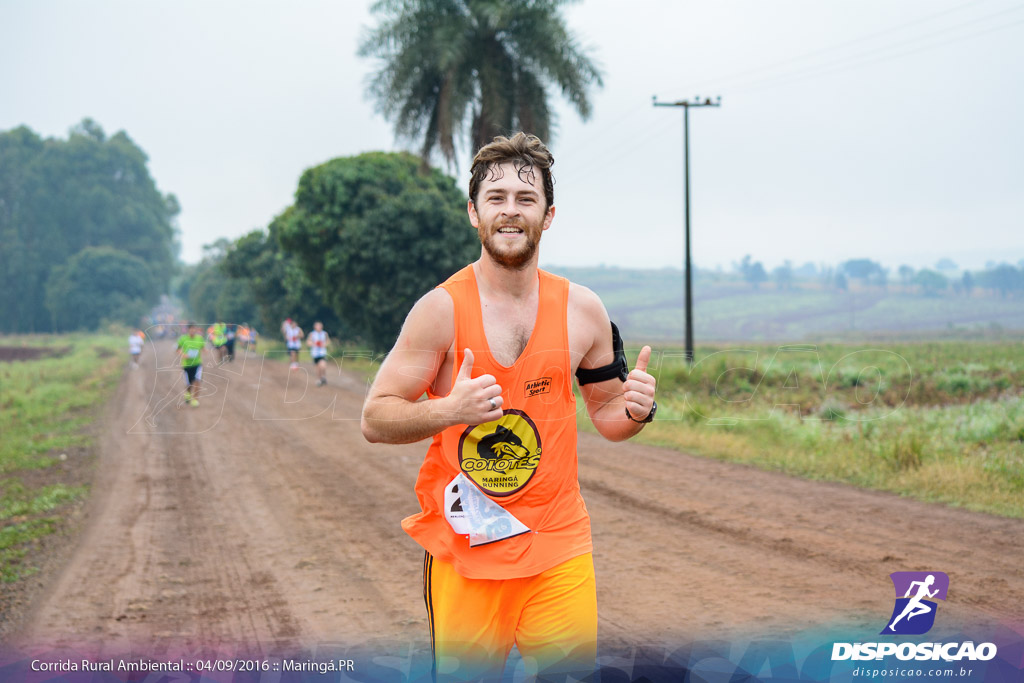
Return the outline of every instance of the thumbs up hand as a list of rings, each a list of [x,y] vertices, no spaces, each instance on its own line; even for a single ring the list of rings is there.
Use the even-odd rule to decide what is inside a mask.
[[[447,398],[451,412],[455,415],[459,424],[476,425],[500,419],[503,414],[501,407],[503,403],[501,386],[497,384],[495,377],[489,374],[473,378],[472,374],[474,359],[472,351],[467,348],[464,352],[464,359],[457,373],[454,384]]]
[[[626,408],[631,416],[636,420],[642,420],[648,416],[653,408],[656,384],[655,378],[646,372],[651,356],[651,346],[644,346],[640,352],[635,367],[628,375],[623,385],[623,393]]]

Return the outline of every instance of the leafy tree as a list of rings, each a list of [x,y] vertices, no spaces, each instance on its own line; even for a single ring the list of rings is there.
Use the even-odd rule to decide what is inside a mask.
[[[975,280],[970,271],[964,271],[961,280],[961,286],[962,290],[966,295],[970,296],[975,286]]]
[[[915,272],[911,266],[904,264],[899,266],[898,270],[898,274],[903,284],[907,285],[912,282]]]
[[[53,328],[57,330],[96,329],[105,321],[117,321],[136,326],[158,294],[158,285],[148,265],[141,259],[124,251],[110,247],[87,247],[71,257],[67,263],[54,269],[45,288],[46,306],[53,317]]]
[[[410,307],[425,292],[479,255],[479,242],[466,217],[466,196],[456,188],[454,180],[435,169],[424,169],[418,158],[408,153],[393,154],[376,152],[353,157],[336,159],[306,171],[300,179],[295,204],[273,222],[283,249],[295,254],[306,277],[324,293],[337,316],[351,326],[353,332],[376,349],[390,348]]]
[[[180,208],[174,195],[161,196],[147,170],[147,155],[122,131],[107,139],[98,124],[86,118],[79,126],[73,128],[67,142],[54,141],[45,157],[46,191],[52,195],[47,202],[47,218],[59,226],[68,251],[73,253],[87,246],[115,246],[137,256],[148,263],[161,287],[166,289],[175,266],[173,219]]]
[[[756,290],[760,284],[766,281],[768,276],[761,261],[753,262],[749,254],[744,256],[738,268],[744,280],[752,285]]]
[[[914,284],[919,285],[927,296],[935,296],[941,291],[946,289],[949,284],[947,279],[942,274],[932,270],[926,269],[918,271],[913,280]]]
[[[202,324],[206,324],[214,322],[241,323],[257,319],[258,310],[251,291],[245,282],[228,277],[221,269],[219,260],[205,259],[191,269],[188,279],[189,284],[187,302],[193,319]]]
[[[957,270],[958,267],[956,263],[947,257],[943,257],[937,261],[935,265],[935,269],[939,271],[948,271]]]
[[[978,285],[997,291],[1001,296],[1005,297],[1014,292],[1024,291],[1024,271],[1016,269],[1012,265],[1004,263],[985,270],[977,276]]]
[[[598,68],[569,31],[559,9],[567,0],[379,0],[372,9],[381,18],[378,26],[366,35],[359,49],[360,56],[377,58],[381,64],[367,90],[380,112],[393,121],[398,135],[411,140],[421,139],[421,154],[425,162],[437,147],[450,165],[455,158],[456,140],[468,134],[472,154],[496,135],[520,129],[548,140],[554,119],[548,100],[550,86],[558,88],[585,120],[590,114],[589,86],[603,84]]]
[[[834,285],[837,290],[842,291],[848,291],[848,282],[846,276],[842,272],[838,272],[835,276],[834,281]]]
[[[50,328],[50,316],[41,301],[50,265],[46,257],[58,235],[48,235],[35,228],[36,220],[34,214],[39,208],[35,201],[40,183],[38,160],[43,152],[45,141],[25,126],[0,134],[0,331],[44,331]]]
[[[885,278],[885,272],[880,264],[869,259],[851,259],[841,264],[840,269],[843,274],[850,278],[854,278],[862,280],[866,282],[880,282],[884,284]]]
[[[237,282],[243,283],[255,303],[257,315],[248,319],[265,331],[276,331],[284,318],[291,317],[308,330],[315,320],[321,321],[333,338],[344,339],[350,335],[349,329],[330,307],[323,292],[307,278],[295,256],[282,251],[277,235],[280,223],[287,220],[294,208],[289,208],[270,225],[269,231],[255,230],[235,241],[220,264],[220,270]]]
[[[772,271],[772,275],[779,289],[791,289],[794,278],[794,273],[791,261],[786,260],[783,265],[777,267]]]
[[[87,119],[71,130],[68,140],[42,139],[25,126],[0,135],[0,331],[48,331],[52,323],[45,304],[46,284],[55,268],[65,265],[73,255],[88,247],[112,246],[144,260],[160,291],[165,291],[176,266],[175,217],[180,209],[174,195],[160,195],[146,168],[147,156],[123,131],[107,138],[99,125]]]

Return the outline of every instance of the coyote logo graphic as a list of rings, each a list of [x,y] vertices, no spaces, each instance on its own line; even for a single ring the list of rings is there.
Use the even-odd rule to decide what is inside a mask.
[[[494,433],[485,436],[477,443],[477,452],[480,457],[486,459],[502,458],[502,457],[520,460],[528,457],[530,453],[521,440],[511,429],[499,425]]]
[[[521,410],[507,409],[499,420],[477,425],[468,426],[461,436],[458,449],[461,470],[484,492],[492,496],[507,496],[523,488],[533,477],[541,460],[541,438],[536,426],[527,414]]]

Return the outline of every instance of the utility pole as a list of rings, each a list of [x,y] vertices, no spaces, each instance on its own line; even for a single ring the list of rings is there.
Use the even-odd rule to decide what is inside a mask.
[[[720,95],[713,103],[709,97],[702,101],[698,95],[692,101],[685,100],[668,103],[658,102],[657,97],[653,95],[652,99],[654,107],[682,107],[684,114],[684,217],[684,240],[685,244],[684,267],[684,303],[685,353],[688,365],[692,365],[694,358],[692,326],[692,282],[690,226],[689,159],[688,128],[688,112],[691,107],[719,107],[721,99]]]

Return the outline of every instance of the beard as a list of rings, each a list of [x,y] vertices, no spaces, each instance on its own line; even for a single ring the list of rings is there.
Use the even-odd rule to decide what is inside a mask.
[[[524,270],[534,258],[538,248],[539,236],[542,231],[541,226],[531,226],[520,221],[512,222],[504,221],[502,225],[514,225],[523,229],[523,239],[519,245],[513,246],[505,244],[497,231],[498,227],[493,223],[489,225],[482,225],[478,230],[478,235],[484,249],[490,257],[498,266],[511,270]]]

